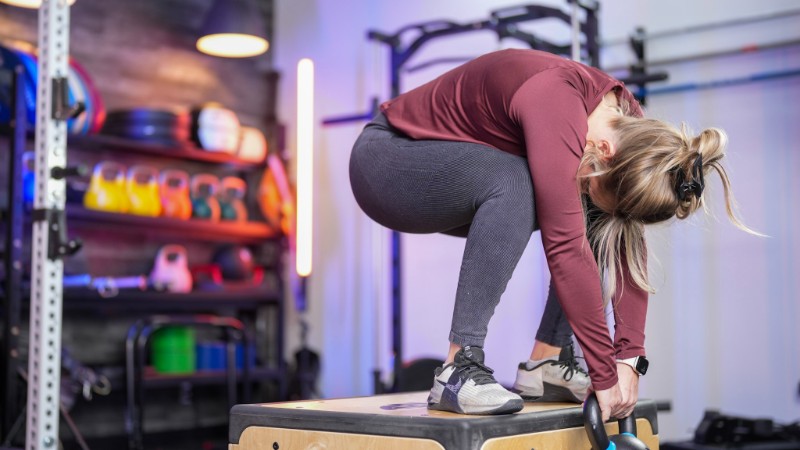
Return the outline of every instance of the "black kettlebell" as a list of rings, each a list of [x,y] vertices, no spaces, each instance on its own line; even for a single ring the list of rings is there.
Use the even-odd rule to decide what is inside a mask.
[[[602,413],[597,399],[595,393],[591,393],[585,401],[583,410],[584,420],[584,426],[593,450],[649,450],[645,443],[640,440],[636,437],[636,426],[634,413],[619,421],[620,434],[609,437],[606,432],[602,418]]]

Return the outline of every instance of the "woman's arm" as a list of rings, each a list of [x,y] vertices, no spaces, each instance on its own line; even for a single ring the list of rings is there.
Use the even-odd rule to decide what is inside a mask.
[[[588,111],[584,100],[583,81],[569,69],[554,68],[543,71],[522,85],[511,101],[510,116],[522,127],[533,182],[535,207],[544,247],[554,284],[563,309],[584,352],[594,390],[606,390],[618,384],[614,350],[605,319],[598,268],[586,239],[584,217],[576,179],[577,171],[586,141]]]
[[[649,293],[635,284],[629,272],[626,255],[622,252],[620,256],[622,261],[622,270],[618,271],[617,282],[618,290],[613,301],[615,323],[614,346],[616,359],[624,359],[646,355],[644,344],[645,338],[645,324]]]

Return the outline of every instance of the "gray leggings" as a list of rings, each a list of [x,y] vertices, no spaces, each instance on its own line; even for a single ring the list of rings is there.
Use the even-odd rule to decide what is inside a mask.
[[[449,339],[453,344],[483,346],[491,317],[533,232],[537,229],[532,184],[527,159],[479,144],[434,140],[414,140],[392,128],[380,113],[364,130],[354,145],[350,161],[350,180],[356,201],[368,216],[383,226],[405,233],[443,233],[467,238],[461,266]],[[536,339],[560,348],[571,342],[572,331],[550,285],[550,293]]]

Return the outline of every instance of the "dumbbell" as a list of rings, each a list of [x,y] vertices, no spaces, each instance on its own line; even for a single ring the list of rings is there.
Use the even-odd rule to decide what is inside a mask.
[[[620,434],[609,437],[606,432],[602,418],[602,413],[595,393],[591,393],[587,398],[584,403],[583,413],[584,417],[584,427],[586,431],[593,450],[649,450],[645,443],[640,440],[636,437],[636,429],[635,416],[633,413],[627,417],[619,421]]]

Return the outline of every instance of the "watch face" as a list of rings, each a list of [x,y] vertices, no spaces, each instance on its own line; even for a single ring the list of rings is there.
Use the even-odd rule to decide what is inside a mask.
[[[638,357],[637,360],[636,365],[636,369],[641,375],[645,375],[648,369],[649,365],[649,361],[644,357]]]

